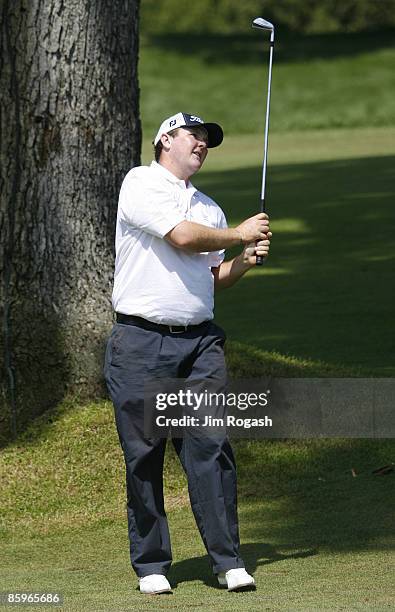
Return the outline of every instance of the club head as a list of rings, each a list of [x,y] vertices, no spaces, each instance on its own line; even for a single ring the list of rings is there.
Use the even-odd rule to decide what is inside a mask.
[[[274,25],[271,23],[260,17],[259,17],[253,20],[252,27],[267,30],[273,32],[274,30]]]

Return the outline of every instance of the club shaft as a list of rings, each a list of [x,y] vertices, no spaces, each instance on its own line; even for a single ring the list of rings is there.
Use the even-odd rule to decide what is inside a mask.
[[[266,212],[265,194],[266,186],[267,163],[268,153],[268,137],[269,129],[270,107],[271,89],[273,56],[274,44],[274,33],[272,33],[270,41],[269,69],[268,76],[267,105],[266,106],[265,132],[264,141],[264,151],[263,164],[262,177],[261,200],[260,212]],[[259,266],[263,265],[265,259],[261,256],[256,256],[256,265]]]
[[[270,46],[269,66],[268,79],[267,101],[266,108],[265,130],[264,143],[264,152],[263,165],[262,180],[261,199],[263,202],[265,198],[266,180],[267,167],[268,149],[268,137],[269,131],[270,109],[271,88],[272,76],[272,71],[273,55],[274,43],[271,39]]]

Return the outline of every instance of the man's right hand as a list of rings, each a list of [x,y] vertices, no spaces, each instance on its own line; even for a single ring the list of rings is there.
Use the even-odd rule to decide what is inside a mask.
[[[267,235],[270,230],[269,221],[269,216],[265,213],[258,213],[258,214],[246,220],[239,225],[235,228],[239,234],[244,244],[250,243],[260,239],[265,239]]]
[[[241,243],[246,244],[260,240],[265,240],[270,239],[269,233],[269,222],[267,213],[259,213],[253,217],[249,218],[235,228],[227,228],[219,229],[206,226],[190,221],[183,221],[176,225],[165,237],[173,246],[191,252],[208,252],[236,246]]]

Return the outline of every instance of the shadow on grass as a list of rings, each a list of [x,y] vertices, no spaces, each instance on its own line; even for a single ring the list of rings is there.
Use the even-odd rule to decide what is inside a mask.
[[[268,351],[335,364],[364,367],[372,375],[394,376],[393,357],[395,346],[395,337],[389,331],[392,327],[395,290],[393,279],[395,244],[393,229],[395,225],[395,156],[385,156],[374,158],[347,159],[336,161],[278,165],[269,168],[268,179],[269,193],[268,204],[273,233],[271,254],[265,268],[253,270],[231,289],[216,296],[216,320],[226,328],[229,339],[248,343]],[[224,209],[231,224],[235,224],[256,212],[261,176],[261,168],[244,169],[201,174],[196,182],[202,190],[211,195]]]
[[[165,35],[151,35],[143,38],[143,44],[184,55],[192,55],[199,58],[208,64],[246,64],[261,63],[267,48],[268,36],[267,39],[252,30],[249,34],[232,34],[184,33],[170,32]],[[362,53],[387,48],[393,48],[395,40],[395,30],[358,33],[334,33],[307,35],[288,33],[283,27],[278,27],[276,34],[277,39],[275,52],[276,58],[276,63],[289,62],[296,62],[352,56]]]
[[[318,550],[312,549],[302,550],[287,554],[280,553],[274,546],[268,544],[251,542],[241,545],[240,549],[241,555],[245,563],[247,571],[254,573],[258,567],[275,563],[286,560],[306,558],[318,554]],[[208,557],[205,555],[174,563],[171,569],[170,578],[172,585],[175,589],[180,583],[196,580],[201,580],[208,586],[220,588],[217,580],[211,571],[208,561]]]
[[[303,559],[322,554],[390,551],[394,545],[393,505],[395,501],[394,472],[381,476],[374,475],[373,470],[394,459],[394,440],[330,440],[296,441],[289,440],[286,444],[281,441],[247,443],[239,441],[235,446],[238,463],[239,489],[239,514],[242,536],[241,555],[248,570],[254,573],[257,568],[285,561]],[[203,555],[173,563],[169,579],[176,585],[190,580],[201,580],[211,587],[219,586],[212,573],[208,557]],[[189,538],[198,537],[197,530],[188,528]],[[290,571],[280,565],[278,573]],[[193,518],[184,516],[184,524]]]
[[[395,543],[392,511],[395,501],[394,472],[390,471],[385,475],[376,475],[373,471],[394,462],[395,441],[391,439],[316,439],[281,442],[271,441],[240,442],[234,445],[238,464],[239,498],[243,501],[240,508],[240,521],[244,538],[274,543],[276,547],[287,550],[289,541],[293,543],[292,549],[306,549],[338,551],[352,551],[391,548]]]
[[[17,440],[19,435],[36,419],[40,419],[41,414],[57,405],[64,399],[71,376],[70,361],[67,356],[65,338],[62,329],[61,317],[37,312],[38,305],[28,306],[32,300],[30,295],[21,299],[22,307],[13,314],[11,329],[14,345],[8,347],[9,356],[11,358],[9,370],[14,374],[2,384],[4,391],[0,398],[0,449]]]

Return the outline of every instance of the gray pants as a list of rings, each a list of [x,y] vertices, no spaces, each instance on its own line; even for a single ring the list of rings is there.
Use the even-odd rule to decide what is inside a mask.
[[[223,349],[225,339],[224,332],[215,324],[209,323],[194,330],[176,334],[117,323],[113,329],[107,345],[105,364],[105,378],[115,410],[116,425],[125,460],[127,492],[127,507],[131,560],[133,568],[139,577],[154,574],[166,574],[170,567],[172,559],[169,531],[164,507],[162,474],[166,439],[144,439],[144,381],[145,377],[221,380],[227,378]],[[195,519],[215,573],[245,566],[239,555],[239,542],[236,489],[236,469],[233,453],[226,435],[218,436],[190,436],[171,440],[187,475],[190,500]]]

